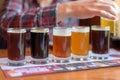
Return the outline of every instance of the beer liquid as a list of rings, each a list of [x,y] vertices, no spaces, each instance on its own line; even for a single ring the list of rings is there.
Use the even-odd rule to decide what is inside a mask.
[[[31,54],[33,58],[40,59],[47,58],[48,56],[48,52],[49,46],[48,45],[49,41],[49,37],[47,32],[40,33],[36,32],[31,32]]]
[[[73,54],[78,55],[83,55],[81,56],[86,55],[87,55],[89,50],[89,32],[72,32],[71,41],[71,50]]]
[[[109,31],[106,31],[102,30],[104,31],[100,30],[101,31],[96,30],[92,30],[91,34],[94,35],[90,37],[93,37],[91,39],[92,45],[92,49],[93,53],[100,54],[104,54],[108,53],[109,48],[108,50],[109,46]]]
[[[110,33],[114,34],[116,31],[116,21],[114,20],[110,20],[103,18],[101,18],[100,22],[101,20],[101,27],[104,27],[109,26],[110,28]]]
[[[13,60],[23,60],[25,57],[25,46],[26,38],[25,40],[26,33],[8,33],[8,40],[9,38],[8,43],[8,59]]]
[[[60,36],[54,35],[53,38],[53,53],[56,57],[63,58],[69,57],[71,52],[71,36]]]

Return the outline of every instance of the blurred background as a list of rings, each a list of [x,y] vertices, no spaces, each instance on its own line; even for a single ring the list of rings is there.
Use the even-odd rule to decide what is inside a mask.
[[[0,36],[0,50],[1,49],[7,48],[7,42]],[[0,11],[2,7],[2,5],[4,0],[0,0]],[[0,34],[1,36],[2,29],[1,31],[1,26],[0,28]]]

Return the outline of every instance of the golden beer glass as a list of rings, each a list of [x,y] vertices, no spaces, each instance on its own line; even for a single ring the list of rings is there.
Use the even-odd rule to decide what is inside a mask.
[[[71,28],[63,27],[56,27],[54,28],[53,29],[53,52],[54,60],[52,61],[60,63],[69,62],[71,53]]]
[[[72,56],[72,60],[79,61],[83,61],[87,60],[87,56],[89,51],[89,36],[90,28],[86,26],[82,27],[82,26],[78,27],[73,27],[71,33],[71,48]]]
[[[118,22],[117,21],[119,20],[109,20],[105,18],[103,18],[101,17],[100,21],[101,27],[104,27],[109,26],[110,27],[110,31],[111,37],[117,36],[118,30]]]

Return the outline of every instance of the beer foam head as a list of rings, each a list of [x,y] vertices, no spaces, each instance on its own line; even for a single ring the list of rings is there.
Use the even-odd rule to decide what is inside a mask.
[[[60,36],[71,36],[71,28],[67,28],[63,27],[65,28],[61,27],[55,27],[53,30],[53,35]]]
[[[86,33],[90,31],[90,28],[85,26],[86,27],[72,27],[72,32],[77,32]]]
[[[92,26],[91,30],[92,28],[92,30],[103,31],[109,31],[110,29],[110,27],[108,26],[103,27],[99,26]]]
[[[32,27],[31,32],[38,33],[44,33],[49,32],[49,28],[33,28]]]
[[[21,29],[19,28],[8,28],[7,31],[9,33],[26,33],[26,29],[22,28]]]

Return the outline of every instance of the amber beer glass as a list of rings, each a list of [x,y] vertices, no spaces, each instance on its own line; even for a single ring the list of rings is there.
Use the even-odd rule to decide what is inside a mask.
[[[69,62],[71,53],[71,28],[63,27],[55,27],[53,30],[53,50],[54,62],[59,62],[57,63],[62,62],[60,63],[65,62]]]
[[[108,26],[104,27],[96,26],[92,26],[91,31],[91,37],[92,51],[90,54],[90,57],[94,59],[101,59],[102,60],[110,58],[107,56],[109,56],[109,52],[110,38],[110,27]]]
[[[43,64],[48,63],[48,56],[49,42],[49,28],[40,28],[34,27],[36,28],[32,28],[31,31],[31,55],[33,59],[32,62],[34,64]]]
[[[89,46],[89,34],[90,30],[89,27],[85,26],[82,27],[82,26],[78,27],[73,27],[71,33],[72,31],[71,36],[71,48],[72,56],[72,60],[80,61],[84,61],[88,59],[87,56],[88,58]]]
[[[117,31],[118,23],[117,25],[117,20],[111,20],[104,18],[101,17],[100,21],[101,27],[104,27],[109,26],[110,27],[110,31],[111,37],[116,36],[118,32]]]
[[[9,28],[7,29],[8,37],[8,64],[11,66],[20,66],[25,64],[25,50],[26,36],[26,29],[20,28]]]

